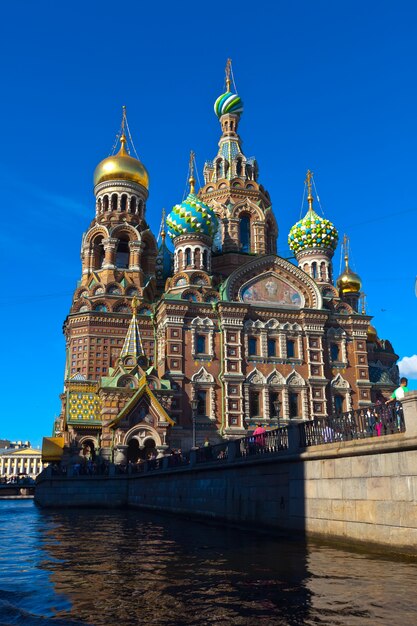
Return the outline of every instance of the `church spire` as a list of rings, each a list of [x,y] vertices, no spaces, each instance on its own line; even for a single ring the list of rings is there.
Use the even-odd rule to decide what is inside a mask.
[[[230,75],[231,77],[231,60],[229,57],[227,60],[225,71],[225,72],[226,91],[229,92],[230,92],[231,80]]]
[[[137,313],[137,300],[134,296],[132,303],[133,312],[132,317],[126,336],[124,344],[119,358],[123,358],[127,356],[133,357],[137,363],[139,358],[144,356],[144,352],[138,322],[136,317]]]
[[[189,177],[188,181],[190,186],[190,194],[195,194],[195,185],[194,170],[195,158],[195,154],[193,150],[190,151],[189,168]]]
[[[306,178],[305,182],[307,186],[308,196],[307,198],[308,202],[308,207],[309,211],[313,211],[313,202],[312,187],[312,183],[313,173],[311,170],[307,170]]]

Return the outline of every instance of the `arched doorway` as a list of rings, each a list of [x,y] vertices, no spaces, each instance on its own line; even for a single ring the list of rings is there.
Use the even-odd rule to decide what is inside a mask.
[[[83,440],[81,444],[82,446],[81,454],[87,462],[88,460],[95,461],[96,459],[96,452],[95,448],[94,441],[90,439],[85,439],[87,440]]]
[[[152,458],[155,454],[156,457],[156,445],[154,439],[150,438],[149,438],[145,440],[144,445],[143,451],[144,457],[143,455],[144,460]]]
[[[128,443],[127,458],[128,462],[136,463],[140,460],[147,460],[153,457],[156,453],[156,443],[154,439],[149,437],[144,441],[142,446],[140,446],[139,442],[136,438],[132,438]]]
[[[139,459],[140,457],[140,453],[139,442],[135,439],[131,439],[128,444],[127,457],[128,462],[136,463]]]

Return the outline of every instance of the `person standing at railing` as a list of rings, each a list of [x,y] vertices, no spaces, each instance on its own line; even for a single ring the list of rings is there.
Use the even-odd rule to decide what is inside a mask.
[[[253,433],[254,440],[257,448],[265,448],[266,430],[261,423],[258,423],[256,428]]]
[[[389,400],[386,401],[386,405],[394,401],[400,401],[404,399],[405,393],[408,393],[409,389],[408,388],[408,382],[407,378],[403,377],[400,380],[400,385],[392,394]]]
[[[210,441],[208,437],[206,437],[203,445],[204,451],[204,455],[206,460],[211,460],[212,456],[212,450]]]
[[[397,429],[401,432],[401,419],[400,406],[398,403],[404,399],[405,394],[409,392],[408,386],[408,382],[407,378],[403,377],[400,380],[400,386],[394,391],[389,400],[385,403],[388,404],[394,402],[396,403],[396,407]]]

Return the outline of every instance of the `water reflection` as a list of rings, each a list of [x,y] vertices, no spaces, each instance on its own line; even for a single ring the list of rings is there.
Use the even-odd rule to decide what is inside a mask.
[[[52,578],[56,591],[69,597],[73,605],[71,616],[95,624],[243,624],[305,624],[310,604],[310,593],[304,580],[307,575],[305,548],[296,542],[279,544],[271,551],[271,541],[230,529],[222,529],[167,517],[150,516],[134,512],[97,514],[82,511],[48,516],[47,527],[52,521],[53,529],[44,534],[44,548],[55,558],[65,562],[65,567],[57,569],[54,562],[51,568]]]
[[[183,519],[131,511],[40,511],[31,505],[19,503],[6,511],[0,502],[0,527],[7,535],[0,558],[0,624],[22,624],[29,626],[41,624],[106,626],[152,624],[160,626],[201,624],[262,626],[267,625],[328,625],[399,624],[409,626],[415,625],[417,569],[416,563],[367,555],[334,549],[318,544],[306,546],[302,541],[290,537],[273,538],[227,528],[195,523]]]

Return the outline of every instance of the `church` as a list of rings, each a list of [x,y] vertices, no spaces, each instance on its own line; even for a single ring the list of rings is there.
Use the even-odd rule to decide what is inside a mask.
[[[188,196],[164,216],[158,240],[147,224],[146,211],[150,181],[144,164],[133,156],[125,109],[116,153],[99,163],[94,173],[95,213],[81,244],[81,274],[64,327],[66,343],[66,364],[61,413],[55,424],[55,434],[66,446],[77,445],[96,458],[134,462],[176,447],[186,451],[195,446],[244,436],[260,422],[267,428],[282,427],[291,421],[309,420],[369,405],[390,393],[398,385],[397,357],[389,341],[380,340],[361,304],[361,278],[349,268],[348,244],[344,239],[345,269],[335,281],[332,260],[340,237],[332,222],[316,213],[312,172],[307,172],[305,184],[307,200],[305,216],[291,228],[288,239],[294,262],[277,254],[278,226],[269,194],[260,181],[257,159],[244,155],[239,130],[244,104],[233,85],[228,61],[225,90],[216,100],[213,108],[221,126],[217,154],[204,165],[204,186],[196,191],[193,154],[190,159]]]

